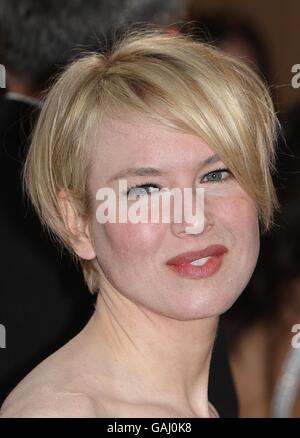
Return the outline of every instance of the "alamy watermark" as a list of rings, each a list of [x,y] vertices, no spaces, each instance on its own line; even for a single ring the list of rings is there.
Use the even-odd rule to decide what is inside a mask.
[[[6,329],[4,325],[2,324],[0,324],[0,349],[2,349],[6,348]]]
[[[291,72],[295,74],[294,75],[292,78],[291,84],[293,88],[297,89],[300,88],[300,64],[294,64],[291,69]]]
[[[0,88],[6,88],[6,70],[4,65],[0,64]]]
[[[291,329],[291,332],[296,334],[292,337],[291,346],[296,349],[300,348],[300,324],[294,324]]]
[[[184,220],[185,224],[191,225],[185,227],[185,233],[190,234],[202,233],[204,227],[204,188],[196,188],[195,204],[193,204],[193,192],[192,188],[184,188],[183,191],[179,188],[175,188],[169,189],[165,187],[156,192],[148,192],[142,185],[128,190],[126,180],[119,180],[119,188],[118,195],[111,187],[103,187],[98,190],[96,194],[96,200],[102,201],[96,211],[96,218],[98,222],[102,224],[107,223],[172,223],[170,222],[180,223]],[[172,202],[173,212],[171,210],[171,204]],[[194,212],[193,205],[195,206]]]

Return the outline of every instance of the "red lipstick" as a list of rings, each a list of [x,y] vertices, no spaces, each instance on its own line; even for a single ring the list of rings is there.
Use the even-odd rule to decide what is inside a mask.
[[[211,276],[217,272],[220,268],[222,264],[224,255],[228,250],[225,246],[221,245],[212,245],[202,250],[194,251],[187,252],[179,255],[167,261],[167,266],[179,275],[187,278],[196,279],[206,278]],[[206,258],[210,257],[206,262],[206,263],[200,266],[192,265],[191,262],[195,261],[202,258]]]

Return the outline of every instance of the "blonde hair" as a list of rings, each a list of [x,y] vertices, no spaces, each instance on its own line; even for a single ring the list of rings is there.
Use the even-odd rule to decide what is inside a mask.
[[[89,162],[89,136],[96,123],[101,125],[102,118],[121,114],[130,109],[135,110],[170,127],[197,135],[207,142],[231,171],[239,183],[256,202],[262,230],[267,230],[272,223],[273,215],[278,203],[271,175],[275,168],[275,140],[277,132],[277,120],[270,95],[265,85],[252,69],[240,61],[205,43],[196,42],[185,36],[168,36],[159,31],[133,32],[123,38],[106,54],[90,53],[68,66],[58,79],[47,96],[34,132],[24,171],[25,186],[33,204],[44,224],[75,256],[70,243],[70,233],[65,224],[59,207],[58,194],[61,190],[66,191],[72,200],[75,209],[80,216],[87,218],[91,215],[88,188]],[[80,260],[88,287],[93,292],[99,290],[99,267],[96,260]]]

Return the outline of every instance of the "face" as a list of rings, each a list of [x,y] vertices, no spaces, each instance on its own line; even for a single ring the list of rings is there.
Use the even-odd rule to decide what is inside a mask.
[[[259,249],[259,230],[256,204],[246,193],[208,145],[198,137],[171,129],[142,117],[106,121],[99,131],[95,131],[91,154],[92,165],[89,184],[93,200],[93,216],[89,225],[90,241],[106,281],[119,294],[157,313],[180,320],[197,319],[221,314],[229,308],[240,294],[250,279],[257,260]],[[170,189],[204,188],[204,225],[195,233],[187,233],[185,217],[178,223],[171,219],[168,223],[134,223],[130,221],[123,223],[98,223],[96,213],[99,202],[95,197],[99,188],[108,187],[118,193],[119,178],[126,179],[128,188],[141,185],[148,191],[140,196],[147,200],[150,192],[159,193],[162,187]],[[184,259],[184,267],[169,265],[168,261],[179,255],[188,255],[194,251],[201,264],[208,259],[202,267],[191,267],[190,259]],[[131,171],[130,175],[125,175],[128,168],[156,168],[151,172]],[[217,254],[211,245],[222,245],[223,251]],[[208,253],[196,253],[207,248]],[[134,193],[139,189],[131,189],[130,194]],[[125,193],[121,193],[122,199],[127,198]]]

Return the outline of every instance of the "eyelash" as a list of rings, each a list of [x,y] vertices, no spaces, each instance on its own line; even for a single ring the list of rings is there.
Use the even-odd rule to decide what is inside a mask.
[[[223,183],[226,179],[232,176],[232,172],[229,169],[225,168],[219,168],[204,175],[204,177],[202,179],[205,177],[206,177],[211,174],[219,174],[223,172],[227,172],[228,174],[225,178],[218,181],[211,181],[209,182],[215,183],[219,182]]]
[[[222,183],[227,179],[232,176],[232,172],[229,169],[225,168],[219,168],[221,169],[216,169],[210,172],[209,172],[203,176],[202,180],[209,175],[214,174],[220,174],[223,172],[227,172],[228,174],[225,178],[215,181],[205,181],[207,182],[215,184],[216,183]],[[149,183],[142,184],[138,184],[131,187],[127,189],[126,195],[128,196],[130,191],[136,188],[141,188],[145,189],[148,187],[154,187],[158,189],[160,189],[163,187],[159,185],[158,184],[149,182]]]

